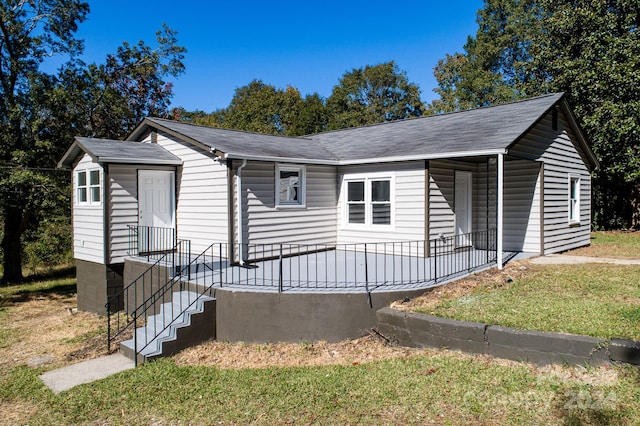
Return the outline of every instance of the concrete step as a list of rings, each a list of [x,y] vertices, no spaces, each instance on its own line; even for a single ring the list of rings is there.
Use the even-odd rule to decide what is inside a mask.
[[[149,316],[145,326],[136,329],[135,334],[137,341],[138,361],[143,362],[158,357],[171,355],[187,347],[198,343],[209,338],[215,338],[215,299],[208,296],[202,296],[198,299],[198,293],[190,291],[173,292],[172,301],[164,303],[160,306],[158,314]],[[120,348],[123,354],[133,360],[136,343],[133,338],[121,343]]]

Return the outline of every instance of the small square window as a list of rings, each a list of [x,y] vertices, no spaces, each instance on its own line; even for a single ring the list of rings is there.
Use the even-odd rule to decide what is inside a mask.
[[[305,176],[305,169],[301,166],[277,166],[276,173],[276,206],[303,206],[305,202],[304,194]]]
[[[78,204],[100,204],[101,200],[101,181],[100,170],[82,170],[77,172],[76,177],[76,195],[77,193],[76,202]]]

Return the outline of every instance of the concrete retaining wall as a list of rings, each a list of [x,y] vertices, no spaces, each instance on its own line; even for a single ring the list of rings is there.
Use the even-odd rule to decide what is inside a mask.
[[[371,294],[371,307],[366,293],[312,292],[254,292],[223,289],[216,289],[217,327],[217,339],[225,341],[273,342],[295,342],[324,340],[333,342],[362,336],[364,331],[376,327],[376,311],[396,300],[421,295],[425,290],[385,292],[376,292]]]
[[[444,348],[477,354],[484,354],[507,359],[531,362],[542,365],[551,364],[600,365],[615,361],[630,363],[640,365],[640,342],[620,339],[607,340],[584,336],[557,333],[522,330],[473,322],[459,321],[422,314],[395,310],[390,308],[382,308],[377,313],[377,328],[381,334],[403,346]]]

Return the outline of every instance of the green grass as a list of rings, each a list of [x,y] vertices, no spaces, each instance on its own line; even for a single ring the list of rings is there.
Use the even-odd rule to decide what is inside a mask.
[[[591,246],[572,250],[569,254],[583,255],[587,256],[604,257],[633,258],[640,259],[640,232],[609,231],[610,232],[591,232]]]
[[[437,305],[417,309],[418,312],[455,319],[481,322],[524,329],[570,333],[605,338],[619,337],[640,340],[640,266],[623,266],[603,264],[585,264],[581,265],[527,266],[533,271],[521,278],[498,285],[492,282],[482,283],[461,297],[443,297]]]
[[[422,424],[427,423],[450,424],[481,423],[501,424],[562,423],[633,424],[640,416],[639,371],[631,368],[615,368],[614,379],[588,385],[588,380],[568,379],[524,365],[513,367],[470,358],[439,356],[389,360],[354,366],[342,366],[225,370],[212,367],[180,367],[166,359],[55,395],[46,389],[37,378],[39,371],[24,367],[16,368],[0,379],[0,399],[6,407],[31,405],[36,407],[34,414],[23,422],[33,425],[69,424],[246,424],[328,424]]]

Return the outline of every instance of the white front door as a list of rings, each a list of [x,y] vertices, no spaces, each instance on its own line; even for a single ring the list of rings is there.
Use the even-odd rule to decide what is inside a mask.
[[[167,228],[174,228],[174,182],[174,171],[141,170],[139,173],[139,226],[145,226]]]
[[[465,171],[455,171],[455,180],[454,184],[455,192],[455,234],[464,236],[456,238],[456,246],[466,246],[471,244],[471,240],[468,234],[472,232],[472,176],[471,172]]]

